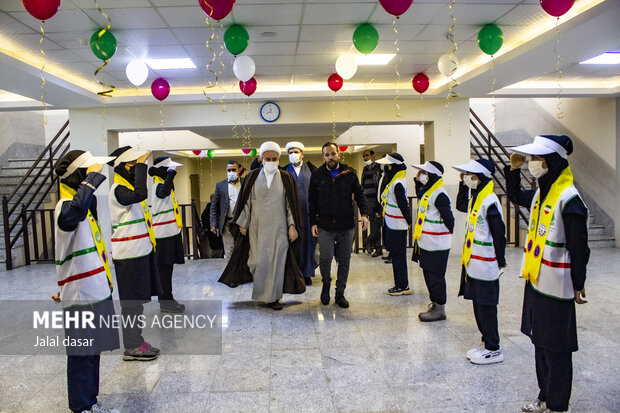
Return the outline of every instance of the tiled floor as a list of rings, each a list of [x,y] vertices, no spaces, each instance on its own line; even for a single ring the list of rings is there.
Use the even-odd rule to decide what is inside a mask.
[[[519,405],[537,396],[532,344],[519,331],[523,282],[517,278],[521,252],[511,248],[508,253],[509,271],[502,279],[499,323],[505,362],[496,365],[476,366],[466,361],[465,352],[478,344],[479,339],[470,303],[456,297],[458,274],[458,257],[451,257],[448,276],[449,301],[447,307],[448,321],[422,325],[416,316],[427,305],[427,295],[420,270],[412,262],[409,268],[414,291],[413,296],[391,297],[385,293],[392,284],[391,267],[364,254],[353,258],[347,294],[352,306],[347,310],[319,304],[319,281],[302,296],[285,296],[285,309],[279,313],[251,301],[251,285],[231,289],[216,282],[223,265],[223,260],[191,261],[175,270],[175,294],[181,300],[214,298],[223,300],[228,322],[221,356],[162,356],[152,363],[122,362],[120,356],[103,356],[100,401],[126,412],[254,412],[343,411],[480,412],[517,412]],[[589,303],[578,308],[580,351],[574,354],[573,412],[620,412],[620,249],[593,250],[586,287]],[[65,356],[0,356],[0,412],[67,412]],[[0,299],[47,299],[54,291],[55,269],[50,265],[40,265],[0,273]]]

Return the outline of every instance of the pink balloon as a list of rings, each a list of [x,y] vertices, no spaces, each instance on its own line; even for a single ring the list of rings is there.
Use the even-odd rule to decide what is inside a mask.
[[[151,87],[151,91],[153,96],[157,99],[161,101],[165,100],[169,96],[170,90],[170,84],[163,78],[158,78],[153,81]]]
[[[552,16],[559,17],[563,15],[570,10],[576,0],[540,0],[540,4],[545,11]]]
[[[252,151],[252,148],[242,148],[242,152],[247,155],[251,153],[250,152]]]
[[[418,73],[413,77],[412,81],[412,85],[415,91],[421,94],[425,92],[429,87],[430,84],[429,79],[424,73]]]
[[[221,20],[227,16],[232,10],[235,4],[235,0],[198,0],[200,6],[205,13],[213,19],[217,21]]]
[[[414,0],[379,0],[380,3],[387,12],[397,17],[398,17],[406,12],[412,4]]]
[[[239,81],[239,87],[242,92],[247,96],[250,96],[256,91],[257,87],[257,82],[256,80],[253,76],[252,78],[245,82]]]
[[[192,153],[197,156],[199,156],[202,152],[202,150],[192,150]]]
[[[60,0],[22,0],[22,3],[27,12],[37,19],[42,20],[47,20],[54,16],[58,10],[60,5]]]

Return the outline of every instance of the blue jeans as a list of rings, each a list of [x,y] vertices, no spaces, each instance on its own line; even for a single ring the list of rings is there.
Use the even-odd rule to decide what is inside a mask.
[[[97,403],[97,398],[99,390],[99,377],[100,355],[82,356],[73,356],[69,355],[67,359],[67,377],[68,391],[69,407],[71,411],[80,413],[85,410],[90,410],[93,405]]]
[[[319,228],[319,232],[320,270],[323,283],[331,283],[331,263],[337,246],[338,252],[336,261],[338,265],[337,272],[336,293],[344,293],[349,272],[351,253],[352,253],[353,229],[340,232],[330,232]]]

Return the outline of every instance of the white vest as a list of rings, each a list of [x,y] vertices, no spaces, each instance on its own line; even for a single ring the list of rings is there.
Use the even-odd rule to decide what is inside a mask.
[[[451,247],[451,241],[452,235],[444,223],[438,209],[435,207],[435,202],[439,194],[443,194],[448,195],[442,186],[441,188],[435,190],[431,195],[428,201],[427,208],[420,238],[418,242],[419,247],[427,251],[438,251],[449,250]]]
[[[478,216],[474,234],[474,240],[471,251],[471,256],[466,268],[467,276],[476,279],[486,281],[493,281],[498,279],[501,274],[494,249],[493,240],[487,220],[487,213],[488,209],[491,205],[495,204],[503,220],[503,215],[500,202],[496,194],[491,192],[482,202]],[[466,222],[466,233],[468,230]]]
[[[571,274],[570,257],[568,250],[566,248],[566,236],[562,213],[565,206],[572,198],[577,197],[581,198],[577,190],[574,186],[570,186],[561,193],[557,204],[554,208],[554,212],[547,237],[542,256],[541,265],[536,284],[531,284],[534,289],[543,294],[561,299],[574,300],[574,292]],[[532,209],[538,196],[538,189],[534,196],[530,211]],[[523,255],[522,270],[525,260],[525,254]],[[524,249],[527,248],[528,241],[526,241],[526,245]],[[532,221],[530,216],[530,225],[532,225]]]
[[[64,197],[58,202],[55,211],[55,252],[58,286],[59,284],[61,303],[69,305],[74,304],[87,305],[107,299],[112,294],[102,259],[98,253],[91,228],[87,218],[80,222],[74,231],[66,232],[62,230],[58,224],[58,219],[64,202],[72,201]]]
[[[393,230],[408,230],[408,224],[397,204],[396,197],[394,191],[394,189],[397,184],[401,184],[404,188],[406,197],[407,189],[406,179],[403,178],[394,180],[388,191],[386,203],[384,220],[387,227]]]
[[[172,237],[177,235],[181,232],[181,228],[177,224],[174,212],[174,207],[171,195],[168,195],[166,198],[162,199],[157,196],[155,188],[159,185],[164,185],[159,183],[155,183],[152,193],[151,208],[154,232],[157,239]]]
[[[145,256],[149,254],[153,251],[153,245],[150,240],[141,202],[126,206],[120,204],[116,198],[115,193],[115,189],[120,184],[114,183],[110,190],[109,200],[111,220],[113,231],[111,242],[113,259],[118,260],[137,258]]]

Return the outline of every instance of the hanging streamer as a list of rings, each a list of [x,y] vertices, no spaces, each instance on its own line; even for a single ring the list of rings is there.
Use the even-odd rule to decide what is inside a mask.
[[[210,164],[210,176],[211,186],[214,187],[213,170],[213,159],[211,158],[209,158]]]
[[[141,151],[143,141],[141,135],[140,119],[139,108],[137,104],[137,98],[139,95],[139,89],[136,85],[136,94],[134,97],[134,103],[136,115],[137,135],[137,142],[138,140],[137,149]]]
[[[167,148],[165,136],[164,121],[163,105],[163,101],[160,101],[160,125],[162,133],[162,146],[165,151]]]
[[[40,76],[41,78],[41,97],[40,99],[43,106],[42,116],[42,126],[44,129],[48,122],[47,115],[47,104],[45,101],[46,93],[46,81],[44,75],[44,71],[46,64],[46,56],[44,51],[42,45],[45,35],[43,26],[44,22],[43,20],[40,26],[41,36],[39,43],[40,44],[41,64]]]
[[[558,81],[557,104],[557,111],[556,119],[562,119],[564,116],[562,109],[561,110],[562,102],[561,93],[563,92],[562,81],[563,77],[563,73],[561,68],[562,62],[562,58],[560,52],[561,32],[559,28],[559,21],[560,17],[557,17],[556,22],[556,26],[557,38],[556,43],[554,47],[554,52],[556,53],[557,59],[556,70],[558,74]]]
[[[237,129],[238,124],[236,120],[237,107],[236,102],[236,96],[233,91],[233,101],[234,105],[233,107],[235,110],[235,116],[233,116],[233,126],[232,131],[233,133],[232,138],[234,139],[238,139],[239,135]],[[236,87],[236,82],[233,81],[232,90],[234,90],[235,85]]]
[[[332,141],[336,142],[336,114],[335,101],[335,92],[333,92],[332,97]]]
[[[396,87],[396,95],[393,101],[394,103],[394,113],[396,117],[401,117],[400,106],[398,102],[399,98],[399,92],[400,74],[398,69],[399,67],[398,59],[400,58],[399,54],[400,50],[398,45],[399,39],[399,35],[398,31],[396,27],[396,23],[398,19],[398,16],[393,19],[393,30],[396,36],[396,41],[395,39],[394,45],[396,53],[396,60],[395,67],[396,79],[394,84]]]
[[[452,0],[449,6],[450,12],[450,16],[453,22],[448,32],[447,38],[450,40],[453,45],[453,48],[450,52],[450,60],[453,64],[453,67],[450,73],[450,84],[448,94],[446,98],[446,103],[445,108],[448,113],[449,126],[448,129],[448,136],[452,136],[452,118],[451,113],[449,110],[449,106],[451,102],[451,99],[459,97],[459,93],[453,90],[459,85],[458,81],[454,79],[453,75],[457,69],[458,61],[456,58],[455,54],[458,49],[458,46],[454,39],[453,31],[456,25],[456,19],[453,13],[453,7],[455,3],[455,0]]]
[[[223,24],[220,20],[219,30],[220,29],[217,33],[216,38],[216,42],[218,42],[220,47],[220,51],[217,57],[220,67],[220,69],[217,74],[216,79],[216,87],[218,84],[224,94],[224,90],[223,85],[219,83],[219,78],[222,74],[225,68],[225,66],[221,58],[221,57],[224,52],[224,46],[223,42],[224,41],[220,42],[220,33],[223,32]],[[226,108],[226,104],[223,98],[223,93],[219,98],[220,106],[220,112],[227,112]]]
[[[212,56],[211,61],[207,63],[206,68],[209,72],[215,76],[216,80],[216,85],[218,80],[218,74],[210,67],[212,63],[216,61],[216,55],[215,51],[211,48],[210,43],[215,37],[215,30],[210,21],[208,15],[205,20],[206,24],[211,30],[211,36],[207,39],[206,44],[207,49],[211,52]],[[213,100],[207,93],[208,89],[214,88],[215,86],[209,77],[208,81],[208,85],[203,88],[203,93],[209,102],[212,104]],[[206,14],[211,15],[213,12],[213,7],[205,0],[204,3],[211,12]]]
[[[368,108],[369,100],[367,94],[368,96],[368,85],[374,82],[374,78],[370,78],[372,79],[364,83],[365,92],[364,99],[364,108],[365,130],[365,141],[366,145],[368,143],[369,135],[369,129],[368,112]]]
[[[492,55],[492,60],[491,74],[492,78],[491,87],[492,111],[492,123],[491,128],[494,134],[496,132],[495,127],[496,129],[497,113],[497,108],[495,98],[495,93],[496,77],[494,72],[496,65],[496,61]]]
[[[95,41],[95,45],[97,49],[102,55],[106,57],[102,65],[98,67],[94,73],[97,83],[103,87],[103,90],[96,94],[103,97],[111,97],[111,94],[115,91],[116,87],[113,85],[107,84],[105,81],[98,79],[98,75],[103,68],[108,64],[111,56],[110,56],[103,50],[101,48],[98,41]],[[97,40],[99,40],[104,34],[110,30],[112,22],[110,18],[101,8],[95,0],[94,2],[95,6],[101,15],[106,19],[108,23],[106,27],[100,30],[97,34]]]

